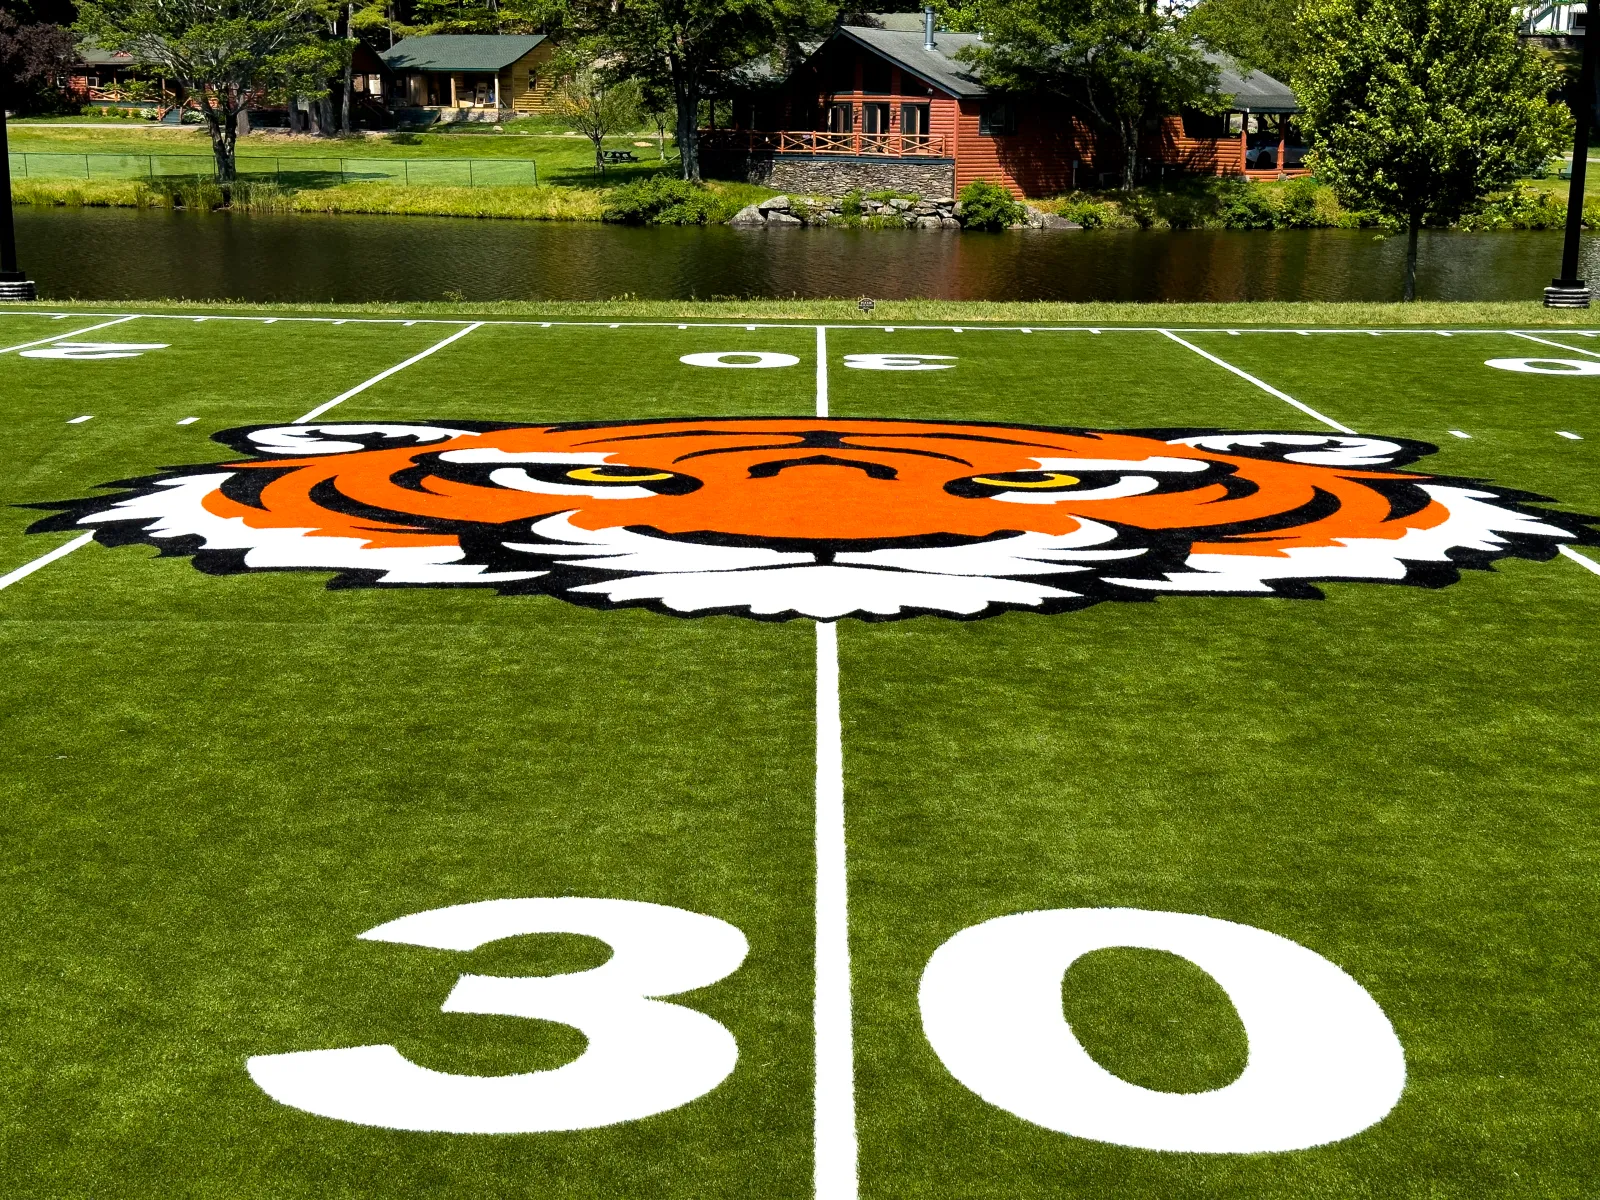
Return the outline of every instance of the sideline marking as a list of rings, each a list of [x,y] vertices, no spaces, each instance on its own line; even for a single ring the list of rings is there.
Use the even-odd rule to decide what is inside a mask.
[[[1557,431],[1558,435],[1566,439],[1573,440],[1584,440],[1581,436],[1571,432],[1565,431]]]
[[[1577,553],[1568,546],[1564,544],[1558,547],[1559,552],[1564,556],[1579,564],[1596,575],[1600,575],[1600,564],[1584,556]],[[4,586],[4,580],[0,580],[0,587]]]
[[[68,420],[67,424],[80,424],[93,419],[92,413],[89,415],[82,415]]]
[[[827,363],[826,326],[818,325],[816,329],[817,347],[816,388],[815,413],[817,417],[829,417],[828,373]]]
[[[38,340],[11,346],[0,349],[0,354],[10,353],[69,339],[136,319],[137,315],[121,317],[88,327]]]
[[[482,326],[483,322],[474,322],[419,353],[383,371],[353,388],[318,406],[293,422],[297,424],[309,422],[346,400],[429,356]]]
[[[1176,335],[1171,330],[1161,329],[1161,333],[1168,338],[1301,411],[1328,426],[1346,434],[1355,435],[1356,431],[1332,419],[1254,376]]]
[[[1600,358],[1600,352],[1565,345],[1548,339],[1535,336],[1531,334],[1512,331],[1513,335],[1523,339],[1571,352],[1585,355],[1589,357]]]
[[[1470,435],[1462,431],[1453,429],[1446,431],[1458,438],[1470,440]]]
[[[54,561],[67,555],[93,540],[93,532],[87,532],[62,545],[0,577],[0,591],[17,582]]]
[[[814,1186],[816,1200],[856,1200],[858,1193],[858,1147],[855,1112],[846,835],[836,622],[816,621],[816,980],[814,1002],[815,1053]]]
[[[177,421],[176,424],[180,426],[185,426],[195,423],[200,419],[197,417],[187,417]]]

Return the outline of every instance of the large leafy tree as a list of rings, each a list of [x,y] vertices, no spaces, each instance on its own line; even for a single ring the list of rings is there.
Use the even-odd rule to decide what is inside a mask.
[[[1181,28],[1172,8],[1152,0],[977,0],[976,23],[985,35],[984,45],[966,53],[988,86],[997,90],[1044,91],[1060,95],[1098,131],[1113,138],[1122,150],[1123,186],[1130,187],[1136,182],[1138,143],[1145,120],[1185,107],[1212,108],[1218,72]]]
[[[54,98],[54,78],[75,59],[75,40],[69,31],[53,23],[26,19],[30,14],[0,8],[0,103],[19,109],[47,108]]]
[[[609,70],[670,88],[676,111],[676,132],[683,178],[697,180],[701,175],[697,133],[700,108],[709,86],[734,68],[763,55],[779,54],[796,45],[801,34],[824,23],[832,15],[820,0],[571,0],[569,18],[574,26],[600,39],[607,51]]]
[[[235,154],[239,114],[249,105],[253,92],[267,81],[277,61],[316,31],[304,18],[310,10],[309,0],[86,0],[81,7],[77,28],[106,47],[131,52],[161,67],[165,74],[182,84],[198,102],[210,132],[219,180],[228,185],[235,179]]]
[[[1182,21],[1182,30],[1210,48],[1226,54],[1245,70],[1259,70],[1292,86],[1307,48],[1304,25],[1300,18],[1301,0],[1201,0]]]
[[[1559,80],[1546,61],[1517,36],[1517,18],[1508,0],[1307,0],[1304,12],[1309,50],[1295,84],[1313,142],[1310,164],[1348,206],[1378,213],[1405,226],[1408,236],[1403,296],[1414,300],[1419,230],[1427,223],[1452,221],[1492,191],[1502,188],[1553,153],[1565,135],[1571,115],[1550,97]]]

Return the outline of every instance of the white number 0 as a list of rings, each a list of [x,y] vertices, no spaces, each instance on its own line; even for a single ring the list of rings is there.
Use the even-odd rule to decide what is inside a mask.
[[[925,1034],[940,1060],[957,1079],[989,1103],[1045,1128],[1103,1142],[1163,1151],[1242,1153],[1297,1150],[1347,1138],[1382,1119],[1399,1099],[1405,1079],[1404,1053],[1382,1009],[1358,983],[1334,964],[1303,946],[1261,929],[1198,915],[1118,908],[1033,911],[996,918],[961,931],[938,948],[924,970],[919,997]],[[1248,1037],[1247,1065],[1236,1081],[1215,1090],[1189,1094],[1156,1091],[1128,1083],[1100,1067],[1084,1049],[1065,1020],[1060,987],[1067,968],[1086,952],[1115,946],[1164,950],[1189,960],[1211,975],[1231,999]]]
[[[446,1012],[506,1015],[552,1021],[577,1027],[590,1042],[578,1059],[557,1069],[504,1076],[470,1076],[432,1071],[409,1061],[389,1044],[254,1056],[246,1064],[252,1079],[275,1100],[306,1112],[360,1124],[404,1130],[502,1134],[588,1129],[646,1117],[686,1104],[716,1087],[733,1071],[739,1050],[727,1028],[700,1012],[656,999],[713,984],[737,970],[749,949],[740,930],[718,919],[672,907],[626,900],[571,897],[504,899],[452,906],[399,918],[361,934],[362,939],[468,951],[498,939],[538,932],[590,935],[612,946],[613,957],[593,970],[542,977],[461,976],[441,1007]]]

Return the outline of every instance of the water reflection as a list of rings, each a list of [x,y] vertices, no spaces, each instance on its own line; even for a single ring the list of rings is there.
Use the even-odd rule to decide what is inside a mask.
[[[403,217],[200,214],[153,210],[19,208],[17,214],[21,259],[47,297],[116,300],[158,296],[265,301],[333,301],[465,299],[554,299],[856,296],[1015,300],[1395,300],[1400,296],[1404,241],[1361,231],[1009,233],[993,235],[892,231],[641,229],[599,225]],[[1442,299],[1536,299],[1559,263],[1560,235],[1529,233],[1425,234],[1418,280],[1421,296]],[[1600,250],[1586,245],[1584,274],[1600,276]]]

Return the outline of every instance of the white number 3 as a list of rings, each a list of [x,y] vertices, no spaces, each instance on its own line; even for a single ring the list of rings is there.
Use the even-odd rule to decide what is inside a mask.
[[[558,1069],[503,1076],[475,1076],[437,1072],[412,1063],[388,1044],[254,1056],[246,1064],[253,1081],[275,1100],[306,1112],[360,1124],[413,1131],[500,1134],[589,1129],[645,1117],[683,1105],[716,1088],[733,1071],[739,1050],[727,1028],[700,1012],[656,999],[707,986],[737,971],[749,949],[740,930],[719,919],[672,907],[627,900],[572,897],[505,899],[458,905],[402,917],[361,934],[362,939],[468,951],[498,939],[533,933],[587,934],[612,946],[613,957],[593,970],[542,977],[460,976],[441,1011],[516,1016],[566,1024],[582,1030],[590,1043],[578,1059]]]

